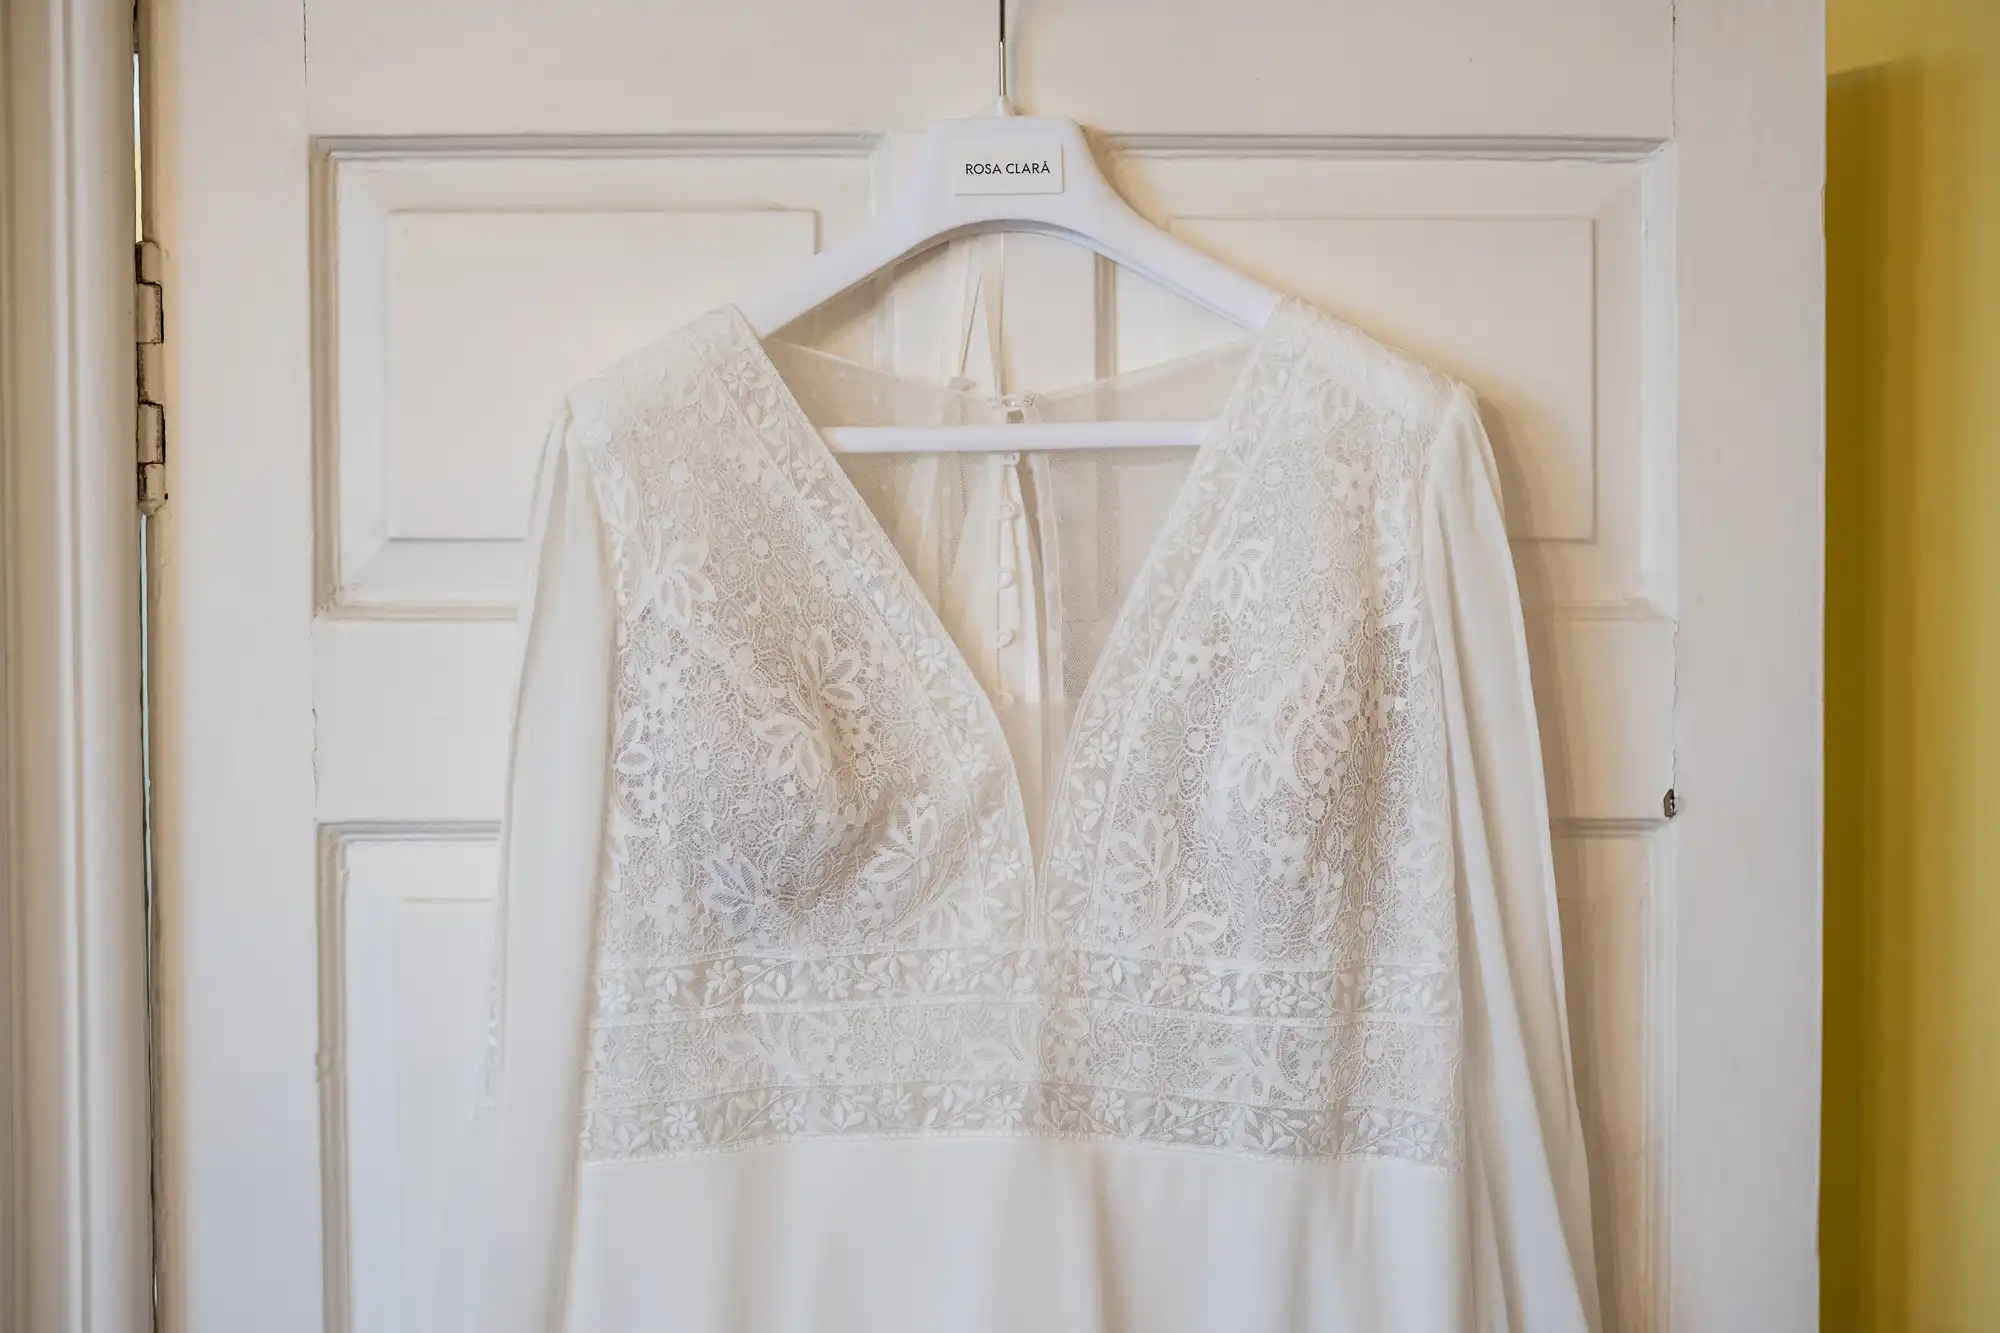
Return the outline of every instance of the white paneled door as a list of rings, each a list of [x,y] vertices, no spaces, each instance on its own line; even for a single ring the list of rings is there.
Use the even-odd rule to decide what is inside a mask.
[[[895,181],[912,133],[936,117],[979,113],[993,99],[993,8],[976,0],[744,0],[731,4],[605,0],[153,0],[145,27],[153,216],[168,285],[172,494],[158,548],[155,666],[165,1002],[162,1246],[166,1327],[203,1333],[414,1333],[440,1222],[440,1166],[476,1060],[529,475],[548,411],[563,388],[698,312],[759,287],[864,222]],[[1428,0],[1410,5],[1105,1],[1025,6],[1015,34],[1017,101],[1084,121],[1134,203],[1203,247],[1423,355],[1474,385],[1498,451],[1533,643],[1556,838],[1572,1020],[1590,1137],[1607,1326],[1623,1333],[1812,1327],[1817,1091],[1819,16],[1812,0]],[[1146,365],[1230,335],[1191,307],[1052,239],[1008,238],[1005,355],[1014,387],[1049,388]],[[845,300],[816,330],[824,345],[917,377],[950,375],[944,316],[960,278],[948,253]]]

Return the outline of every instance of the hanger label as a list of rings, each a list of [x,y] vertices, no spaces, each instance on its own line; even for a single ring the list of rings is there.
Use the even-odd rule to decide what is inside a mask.
[[[968,142],[956,147],[952,171],[952,193],[963,195],[1022,194],[1057,194],[1064,190],[1062,144],[1058,139],[1044,141]]]

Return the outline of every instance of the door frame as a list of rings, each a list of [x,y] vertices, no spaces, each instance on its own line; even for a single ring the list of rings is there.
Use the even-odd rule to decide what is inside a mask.
[[[133,17],[130,0],[0,0],[0,405],[0,806],[0,1329],[57,1333],[130,1333],[151,1327],[152,1245],[148,1095],[139,534],[135,482]]]
[[[1671,417],[1678,538],[1669,537],[1676,602],[1674,892],[1661,917],[1673,1027],[1666,1056],[1666,1251],[1670,1261],[1658,1277],[1662,1330],[1753,1329],[1802,1333],[1818,1327],[1824,501],[1824,14],[1822,0],[1675,0],[1675,400],[1656,406]],[[1755,896],[1722,896],[1704,887],[1748,880],[1761,886]]]

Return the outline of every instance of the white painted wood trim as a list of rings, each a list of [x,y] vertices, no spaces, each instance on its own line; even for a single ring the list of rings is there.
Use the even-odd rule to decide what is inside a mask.
[[[1674,1032],[1668,1036],[1668,1230],[1661,1328],[1799,1333],[1817,1327],[1817,1227],[1820,1081],[1823,444],[1823,21],[1821,0],[1679,0],[1676,11],[1675,144],[1680,200],[1675,239],[1679,558],[1676,739],[1675,891],[1662,921]]]
[[[131,9],[126,0],[0,0],[0,88],[5,88],[4,206],[0,278],[0,454],[5,500],[0,525],[0,634],[4,634],[4,789],[0,892],[6,902],[9,1111],[0,1201],[7,1209],[0,1327],[32,1333],[135,1333],[150,1326],[151,1254],[147,1116],[138,556],[135,506]]]
[[[162,1069],[159,1117],[160,1328],[166,1333],[326,1329],[320,1108],[318,930],[312,894],[319,862],[313,807],[312,625],[314,609],[311,306],[311,141],[305,127],[305,0],[147,0],[140,10],[150,83],[147,122],[150,220],[159,233],[170,323],[164,381],[172,428],[170,501],[152,530],[153,763]]]

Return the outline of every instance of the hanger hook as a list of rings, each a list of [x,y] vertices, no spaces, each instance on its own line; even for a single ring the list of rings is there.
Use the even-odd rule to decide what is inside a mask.
[[[1013,111],[1010,96],[1010,81],[1007,44],[1006,0],[998,0],[997,90],[998,96],[995,110],[998,115],[1012,115]]]

